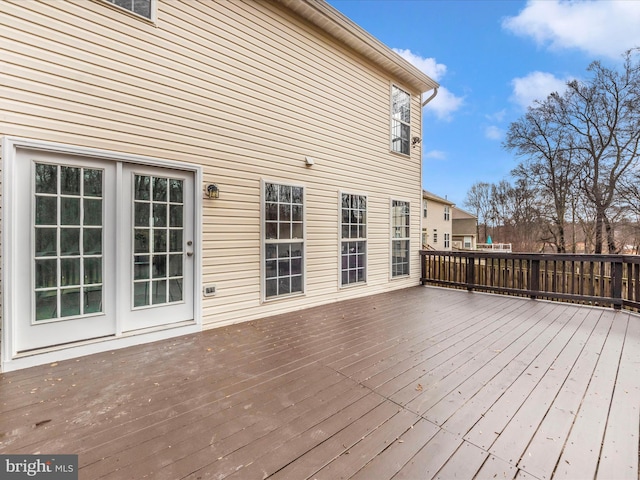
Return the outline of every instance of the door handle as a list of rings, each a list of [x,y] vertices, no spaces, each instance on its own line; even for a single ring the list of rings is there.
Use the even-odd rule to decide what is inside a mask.
[[[193,256],[193,252],[188,252],[186,253],[188,257],[189,257]]]

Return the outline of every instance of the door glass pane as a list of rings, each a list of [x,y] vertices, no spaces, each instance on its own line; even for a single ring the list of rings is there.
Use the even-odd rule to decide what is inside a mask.
[[[57,256],[57,228],[35,228],[35,254],[37,257],[48,256]]]
[[[84,289],[84,313],[94,313],[101,312],[102,308],[102,287],[98,286],[99,287],[89,287]]]
[[[170,252],[178,252],[183,250],[182,230],[170,230]]]
[[[173,277],[182,276],[183,272],[183,255],[170,255],[169,268],[169,276]]]
[[[83,251],[85,255],[98,255],[102,254],[102,229],[98,228],[87,228],[83,230],[84,235],[83,238]]]
[[[183,205],[170,205],[170,227],[179,227],[183,226]]]
[[[84,169],[84,196],[89,197],[102,197],[102,170],[92,169]]]
[[[61,197],[61,225],[80,225],[80,198]]]
[[[139,255],[134,257],[134,279],[137,280],[148,279],[150,276],[150,257],[147,255]]]
[[[153,201],[167,202],[167,178],[162,178],[154,177],[153,182]]]
[[[84,285],[97,284],[102,284],[102,258],[84,258]]]
[[[183,203],[183,180],[171,179],[170,182],[170,202],[175,203]]]
[[[134,307],[146,306],[149,305],[149,282],[135,282],[134,285]]]
[[[55,225],[57,222],[57,197],[43,196],[36,196],[35,203],[35,225]]]
[[[160,281],[156,281],[152,282],[153,287],[152,298],[152,302],[154,305],[167,303],[167,293],[166,291],[167,287],[167,283],[165,279]]]
[[[148,227],[150,223],[150,204],[148,203],[134,202],[134,225],[137,226]]]
[[[86,225],[97,226],[102,225],[102,200],[98,199],[84,199],[84,209],[83,224]]]
[[[169,301],[171,302],[182,301],[182,279],[170,279],[169,282]]]
[[[32,229],[34,241],[34,278],[33,289],[35,309],[34,316],[35,321],[61,319],[67,317],[100,312],[102,308],[102,205],[103,177],[102,170],[62,165],[35,164],[35,194],[34,198],[35,224]]]
[[[35,320],[48,320],[57,318],[57,290],[46,290],[44,291],[37,291],[35,295]]]
[[[81,311],[80,306],[80,289],[62,289],[61,292],[61,316],[64,317],[80,315]]]
[[[150,200],[150,177],[144,176],[136,175],[134,181],[134,200]]]
[[[149,238],[149,229],[134,229],[134,253],[148,253],[150,245]]]
[[[60,278],[61,286],[75,286],[80,284],[80,258],[63,258],[60,262],[61,275]]]
[[[167,252],[167,234],[166,230],[154,229],[154,247],[153,252]]]
[[[61,228],[60,236],[61,252],[62,255],[80,255],[80,228]]]
[[[35,173],[35,193],[56,194],[57,192],[57,165],[40,164],[36,164]]]
[[[66,195],[80,195],[80,168],[70,167],[61,167],[61,194]]]
[[[35,265],[35,284],[36,288],[49,288],[57,286],[57,260],[36,260]]]

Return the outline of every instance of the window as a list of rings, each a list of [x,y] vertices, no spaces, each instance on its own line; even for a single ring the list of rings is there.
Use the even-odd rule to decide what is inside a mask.
[[[391,231],[392,243],[391,247],[392,253],[391,263],[392,277],[409,275],[410,233],[410,209],[409,202],[392,200],[391,209]]]
[[[449,233],[445,233],[444,236],[444,248],[449,248],[450,246],[450,235]]]
[[[472,245],[472,237],[466,236],[464,238],[464,242],[463,244],[465,249],[471,249]]]
[[[367,196],[342,193],[341,196],[341,285],[345,286],[353,284],[366,282],[366,258],[367,236],[366,228],[367,226]]]
[[[437,233],[437,229],[434,229],[433,232],[433,243],[436,244],[438,240]]]
[[[423,201],[423,218],[427,218],[427,201],[425,198]]]
[[[410,105],[411,98],[409,94],[392,84],[391,99],[391,151],[408,155],[410,152]]]
[[[304,191],[303,187],[270,183],[264,183],[264,224],[265,260],[264,290],[266,299],[303,292],[304,228],[304,214],[303,207]]]
[[[445,206],[444,209],[444,219],[445,221],[449,221],[450,219],[450,208],[449,206]]]
[[[117,6],[125,9],[148,19],[152,19],[152,2],[155,0],[104,0]]]

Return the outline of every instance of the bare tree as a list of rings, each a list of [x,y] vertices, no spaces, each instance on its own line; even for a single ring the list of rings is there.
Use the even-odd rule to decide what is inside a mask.
[[[565,226],[570,192],[577,179],[578,169],[573,160],[572,132],[564,123],[557,110],[557,99],[561,97],[555,92],[543,102],[538,102],[519,120],[511,124],[504,143],[505,148],[512,150],[524,160],[511,173],[516,179],[535,186],[547,207],[542,211],[548,216],[550,223],[547,234],[540,240],[554,244],[558,253],[564,253],[566,249]]]
[[[611,218],[617,200],[618,188],[623,178],[638,161],[640,154],[640,63],[636,60],[637,50],[625,52],[622,71],[613,70],[604,66],[599,62],[593,62],[587,70],[593,75],[590,80],[582,82],[576,80],[568,83],[567,93],[561,97],[556,95],[556,108],[564,123],[572,132],[574,154],[581,169],[581,188],[588,200],[593,204],[595,211],[595,253],[602,253],[606,235],[607,250],[611,253],[617,252],[614,228]]]
[[[480,238],[480,234],[479,229],[481,224],[484,225],[484,234],[485,242],[488,235],[488,224],[491,218],[492,207],[491,198],[491,184],[484,182],[476,182],[470,189],[467,194],[464,204],[478,219],[478,238]]]

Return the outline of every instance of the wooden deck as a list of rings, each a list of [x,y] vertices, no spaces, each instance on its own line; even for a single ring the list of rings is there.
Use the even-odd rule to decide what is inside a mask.
[[[330,305],[174,339],[0,375],[0,453],[79,454],[81,479],[341,479],[514,479],[638,479],[640,412],[640,317],[627,312],[429,287],[414,288]]]

